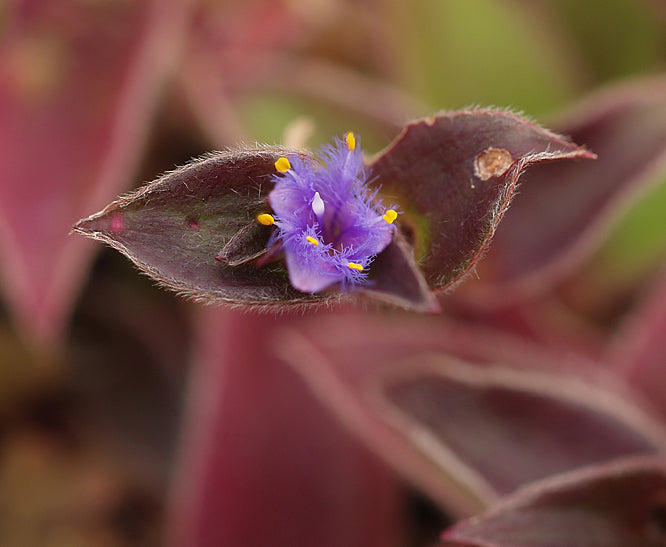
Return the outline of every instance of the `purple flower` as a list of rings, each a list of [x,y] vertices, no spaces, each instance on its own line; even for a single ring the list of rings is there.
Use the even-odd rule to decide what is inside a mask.
[[[296,156],[278,158],[275,164],[278,174],[274,175],[275,186],[268,196],[274,215],[262,214],[256,218],[262,224],[275,224],[276,229],[268,243],[269,248],[279,244],[284,253],[290,280],[293,287],[303,292],[314,293],[336,284],[345,289],[368,283],[367,269],[373,260],[392,240],[397,214],[394,209],[382,210],[381,203],[374,201],[376,193],[367,188],[368,173],[363,166],[363,155],[352,132],[343,139],[337,139],[333,145],[324,148],[324,167]]]

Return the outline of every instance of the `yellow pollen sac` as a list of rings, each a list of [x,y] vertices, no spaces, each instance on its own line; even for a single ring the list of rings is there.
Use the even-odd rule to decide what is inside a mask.
[[[346,134],[346,140],[348,148],[349,151],[353,151],[355,149],[356,145],[356,140],[354,135],[351,131]]]
[[[275,221],[272,215],[265,213],[263,214],[259,214],[256,218],[259,223],[263,225],[267,226],[271,225],[275,223]]]
[[[313,237],[311,236],[307,236],[306,239],[308,242],[315,246],[317,246],[319,245],[319,241]]]
[[[363,266],[360,264],[352,262],[350,262],[347,264],[348,268],[356,270],[361,271],[363,270]]]
[[[291,170],[291,165],[289,161],[286,157],[280,157],[275,163],[275,167],[278,172],[283,173],[287,172],[290,168]]]
[[[383,218],[388,224],[392,224],[396,219],[398,215],[396,211],[389,208],[383,216]]]

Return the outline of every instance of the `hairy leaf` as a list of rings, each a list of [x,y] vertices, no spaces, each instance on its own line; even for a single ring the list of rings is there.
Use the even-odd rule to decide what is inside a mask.
[[[268,211],[266,196],[272,185],[270,178],[274,171],[274,162],[287,151],[276,149],[219,153],[194,162],[163,177],[134,193],[113,203],[101,212],[79,222],[75,230],[105,242],[124,253],[141,269],[165,285],[189,296],[204,300],[221,300],[225,302],[266,305],[284,302],[297,303],[322,301],[325,297],[301,293],[290,287],[284,268],[276,264],[268,264],[260,267],[252,260],[262,254],[273,227],[257,225],[256,214]]]
[[[519,173],[530,163],[573,157],[590,157],[589,153],[517,117],[503,112],[482,111],[443,115],[409,125],[396,141],[371,164],[373,184],[379,186],[387,200],[397,198],[400,210],[406,212],[404,225],[407,240],[397,237],[368,269],[372,284],[366,294],[416,310],[433,311],[439,308],[425,281],[439,288],[456,280],[472,266],[486,246],[513,193]],[[322,303],[340,295],[299,293],[290,286],[284,267],[262,252],[274,227],[256,225],[255,214],[268,211],[266,197],[271,188],[275,159],[290,152],[279,147],[214,154],[166,175],[137,192],[115,202],[101,212],[79,222],[74,230],[103,241],[124,253],[142,269],[162,283],[189,296],[204,300],[259,306],[282,304],[300,305]],[[416,236],[417,245],[425,249],[425,279],[415,264],[409,242]],[[412,228],[425,220],[426,230],[418,233]]]
[[[508,216],[497,231],[492,248],[479,268],[479,282],[470,284],[469,288],[478,290],[477,299],[485,304],[510,302],[520,295],[527,295],[550,288],[597,249],[618,217],[648,184],[658,182],[666,169],[666,78],[661,77],[606,89],[591,96],[575,108],[557,125],[558,129],[592,150],[599,156],[596,162],[569,162],[553,164],[528,173]]]
[[[518,178],[527,166],[540,162],[571,158],[593,158],[593,154],[511,113],[499,111],[483,110],[449,113],[409,124],[395,141],[370,164],[377,184],[381,186],[383,194],[393,197],[405,208],[411,219],[417,257],[430,286],[443,288],[459,279],[473,266],[486,248],[516,189]]]

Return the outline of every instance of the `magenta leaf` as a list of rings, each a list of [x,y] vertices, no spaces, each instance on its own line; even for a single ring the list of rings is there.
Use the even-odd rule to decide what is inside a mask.
[[[444,544],[453,547],[607,547],[654,546],[663,545],[666,540],[666,461],[662,458],[631,458],[553,477],[524,488],[502,501],[489,512],[460,523],[443,534]]]
[[[566,162],[549,165],[528,173],[508,216],[498,229],[491,249],[479,268],[479,283],[470,283],[470,289],[479,289],[478,299],[487,305],[494,301],[501,304],[514,301],[517,296],[533,294],[551,287],[569,273],[597,248],[623,210],[651,183],[658,181],[666,169],[666,78],[662,77],[618,86],[594,94],[573,110],[557,125],[557,129],[594,151],[598,156],[597,162]]]
[[[654,453],[666,446],[664,431],[635,404],[629,394],[595,371],[593,365],[582,360],[572,364],[574,372],[564,370],[555,354],[504,338],[491,336],[443,322],[364,320],[349,315],[318,321],[311,321],[297,329],[293,326],[274,341],[282,358],[304,376],[316,394],[351,430],[406,477],[454,514],[465,515],[523,484],[556,473],[626,455]]]
[[[395,141],[369,165],[384,196],[390,196],[403,206],[411,220],[417,258],[430,286],[443,288],[461,278],[476,262],[487,246],[516,189],[518,178],[526,166],[547,161],[571,158],[593,158],[593,154],[513,114],[503,111],[482,110],[449,113],[409,124]]]
[[[439,288],[456,280],[475,262],[487,244],[508,203],[520,172],[529,164],[548,160],[591,156],[588,152],[512,115],[503,112],[483,111],[443,115],[409,125],[400,137],[371,166],[370,183],[380,189],[387,204],[398,197],[398,229],[406,230],[407,240],[397,236],[391,243],[397,212],[363,199],[345,201],[349,196],[345,185],[329,184],[333,177],[351,177],[353,188],[363,183],[361,155],[353,140],[328,150],[330,171],[313,171],[300,153],[277,148],[222,153],[199,160],[160,179],[77,224],[74,230],[105,242],[127,255],[137,266],[168,287],[201,300],[256,306],[284,304],[314,304],[341,297],[333,291],[317,292],[339,282],[344,292],[355,288],[367,295],[415,310],[437,311],[437,303],[415,262],[409,239],[424,247],[425,242],[412,228],[427,216],[431,243],[423,268],[431,286]],[[284,188],[276,194],[270,193],[277,182],[284,181]],[[265,225],[257,226],[257,215],[266,213]],[[285,254],[287,269],[274,260]],[[303,216],[289,216],[291,211],[303,211]],[[355,214],[359,224],[349,224]],[[299,209],[305,201],[313,206]],[[275,161],[285,162],[284,171]],[[276,169],[285,176],[276,178]],[[358,187],[359,196],[367,189]]]
[[[156,97],[183,38],[189,1],[170,2],[86,3],[64,0],[57,2],[10,2],[2,10],[3,35],[0,44],[0,241],[3,296],[15,320],[30,337],[44,343],[54,342],[62,333],[74,297],[87,270],[86,265],[95,248],[79,238],[66,238],[71,225],[84,213],[98,208],[126,188],[142,149]]]
[[[270,332],[289,324],[289,319],[234,313],[224,309],[207,309],[200,322],[203,328],[199,340],[199,358],[189,390],[181,458],[168,522],[173,533],[168,537],[173,545],[230,546],[289,545],[300,546],[397,547],[404,532],[400,502],[401,486],[390,471],[342,428],[317,402],[299,377],[278,359],[270,342]]]

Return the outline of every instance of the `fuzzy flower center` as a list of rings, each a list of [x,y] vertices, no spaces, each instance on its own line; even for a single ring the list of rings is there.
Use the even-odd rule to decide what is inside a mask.
[[[343,289],[369,283],[366,270],[377,255],[392,241],[397,213],[394,209],[385,209],[375,200],[376,194],[368,188],[362,153],[352,132],[323,150],[323,166],[296,156],[279,158],[275,163],[277,174],[272,177],[275,185],[268,198],[274,214],[263,213],[257,216],[257,221],[264,225],[275,224],[276,228],[268,244],[269,248],[279,245],[284,253],[291,284],[300,291],[314,293],[339,283]]]

